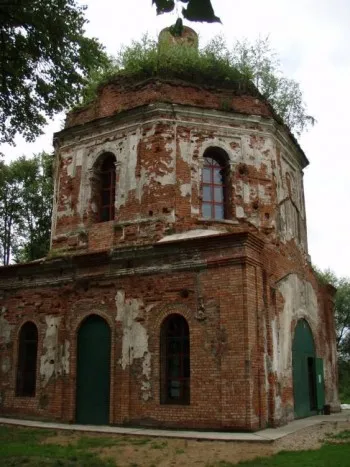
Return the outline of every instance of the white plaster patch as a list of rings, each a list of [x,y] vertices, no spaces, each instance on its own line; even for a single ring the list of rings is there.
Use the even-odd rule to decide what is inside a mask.
[[[1,367],[2,373],[6,373],[10,370],[11,366],[9,357],[6,357],[2,359],[2,362]]]
[[[178,240],[193,238],[204,237],[208,236],[219,235],[223,233],[220,231],[205,229],[194,229],[189,231],[171,235],[163,237],[162,239],[157,242],[159,243],[163,243],[171,241]]]
[[[120,155],[120,175],[119,182],[117,186],[116,201],[116,207],[119,208],[124,205],[127,201],[130,191],[138,189],[139,180],[136,180],[137,151],[141,136],[141,130],[138,128],[135,134],[130,134],[123,147],[123,150]],[[143,186],[144,180],[141,185]]]
[[[47,327],[43,343],[43,354],[40,361],[40,374],[42,378],[42,384],[44,388],[53,376],[69,373],[69,344],[67,340],[63,345],[58,345],[58,330],[62,317],[50,316],[45,317]]]
[[[183,197],[190,196],[191,194],[191,184],[189,183],[184,183],[180,186],[181,196]]]
[[[268,193],[266,193],[265,186],[259,185],[258,188],[258,193],[259,199],[265,203],[270,203],[271,201],[271,195]]]
[[[318,324],[318,308],[317,297],[311,283],[300,279],[296,274],[290,274],[278,283],[278,289],[284,299],[284,310],[280,317],[280,321],[278,327],[278,354],[274,351],[274,358],[273,367],[279,376],[291,378],[292,372],[292,343],[291,324],[293,320],[307,318],[314,334]],[[273,339],[277,339],[276,328],[273,332]]]
[[[84,153],[84,149],[82,148],[81,148],[77,150],[76,154],[76,158],[75,160],[76,166],[82,166],[83,157]]]
[[[141,385],[142,399],[147,401],[151,396],[151,385],[150,381],[151,375],[151,355],[148,349],[148,336],[146,328],[136,319],[140,316],[140,311],[143,306],[143,302],[139,299],[125,299],[125,290],[118,290],[115,298],[117,310],[117,315],[116,320],[122,323],[123,332],[122,347],[122,355],[119,362],[124,371],[129,364],[130,367],[135,359],[142,359],[142,370],[143,380]]]
[[[61,374],[68,375],[69,373],[70,365],[69,367],[70,355],[70,344],[66,339],[64,343],[65,344],[61,344],[59,350],[59,361],[60,365],[59,372]]]
[[[245,216],[244,210],[242,206],[236,206],[236,217],[239,218],[244,218]]]
[[[0,315],[0,343],[2,343],[6,344],[10,342],[11,338],[11,332],[13,328],[13,325],[12,325],[8,322],[4,316]]]
[[[169,164],[167,167],[168,170],[164,171],[163,170],[161,175],[151,174],[153,173],[151,173],[149,178],[154,180],[163,186],[169,185],[173,185],[175,182],[175,172],[172,166],[174,164]]]
[[[74,155],[68,163],[67,166],[67,175],[72,178],[73,177],[75,176],[75,158]]]
[[[190,145],[188,141],[182,141],[182,140],[177,143],[179,144],[180,156],[183,161],[187,163],[190,163],[192,159],[192,153],[190,149]]]

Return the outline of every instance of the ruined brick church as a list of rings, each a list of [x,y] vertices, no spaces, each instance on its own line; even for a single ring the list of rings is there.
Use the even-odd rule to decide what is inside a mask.
[[[333,301],[334,288],[318,283],[308,256],[303,177],[308,161],[295,138],[257,91],[201,86],[186,81],[161,79],[129,80],[117,77],[101,88],[94,102],[67,115],[65,128],[54,136],[55,156],[55,187],[51,247],[48,257],[39,261],[0,268],[0,415],[40,418],[74,423],[249,430],[281,425],[296,418],[320,413],[326,403],[334,411],[339,410]],[[193,39],[193,31],[186,27],[187,40]]]

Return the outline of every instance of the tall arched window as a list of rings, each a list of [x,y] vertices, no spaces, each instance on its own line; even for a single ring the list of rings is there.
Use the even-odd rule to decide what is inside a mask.
[[[100,174],[100,206],[99,213],[101,222],[112,220],[114,219],[115,211],[115,189],[116,181],[115,162],[115,158],[113,154],[108,154],[104,159],[101,165]]]
[[[223,151],[212,148],[204,152],[204,161],[202,175],[202,215],[204,218],[215,219],[224,219],[228,217],[228,173],[227,158],[223,156]]]
[[[188,324],[185,318],[178,314],[172,314],[165,319],[161,328],[161,403],[168,404],[189,404],[190,400],[190,352],[189,329]]]
[[[16,391],[16,396],[31,397],[35,396],[36,386],[36,370],[37,358],[38,336],[37,326],[32,322],[27,322],[22,327],[20,331],[19,338],[18,363],[17,366]]]

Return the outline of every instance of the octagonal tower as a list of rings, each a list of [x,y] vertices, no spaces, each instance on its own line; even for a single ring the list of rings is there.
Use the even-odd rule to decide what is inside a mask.
[[[55,202],[52,235],[52,249],[91,251],[131,244],[155,243],[167,236],[187,233],[191,236],[201,233],[251,231],[260,233],[272,242],[296,242],[302,252],[307,253],[307,241],[303,183],[303,170],[308,162],[303,152],[288,129],[276,116],[272,108],[252,86],[248,88],[239,83],[233,89],[219,89],[208,86],[199,86],[186,82],[153,78],[142,81],[118,78],[101,88],[95,101],[87,107],[69,114],[64,130],[55,135],[57,166],[55,182]],[[110,192],[104,185],[109,181],[102,181],[104,159],[108,158],[115,168]],[[110,212],[107,217],[102,212],[108,201]],[[219,170],[210,167],[210,160],[215,161]],[[162,33],[163,41],[171,34],[166,31]],[[192,42],[196,42],[186,29]]]

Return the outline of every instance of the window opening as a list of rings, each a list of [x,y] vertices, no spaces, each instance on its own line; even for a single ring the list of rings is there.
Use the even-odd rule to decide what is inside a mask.
[[[316,388],[316,379],[315,362],[315,358],[311,357],[308,357],[307,360],[308,374],[309,392],[310,410],[312,411],[317,409]]]
[[[37,326],[33,322],[28,322],[23,325],[20,332],[19,339],[18,365],[17,368],[16,391],[16,396],[29,397],[34,397],[36,389],[36,370],[37,358],[38,336]]]
[[[115,219],[114,218],[115,212],[115,191],[116,183],[115,162],[115,158],[113,155],[109,155],[103,162],[101,166],[100,175],[100,185],[101,189],[100,194],[101,199],[100,210],[100,221],[103,222]]]
[[[202,215],[204,218],[219,219],[223,219],[227,217],[226,207],[227,197],[227,188],[226,165],[222,164],[217,158],[210,156],[205,156],[202,175]]]
[[[190,400],[190,354],[189,331],[187,321],[180,315],[170,315],[163,324],[161,334],[162,371],[163,375],[161,401],[165,403],[189,404]]]

